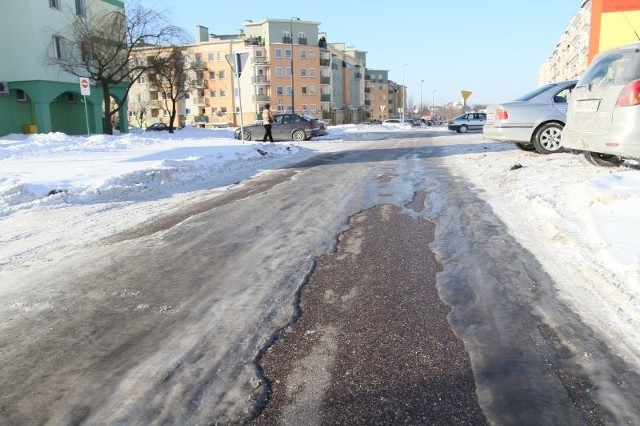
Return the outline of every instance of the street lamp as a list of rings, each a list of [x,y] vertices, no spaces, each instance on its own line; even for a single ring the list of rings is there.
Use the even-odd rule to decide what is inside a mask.
[[[420,95],[420,118],[422,118],[423,114],[423,86],[424,80],[421,80]]]
[[[405,90],[406,92],[405,83],[405,68],[408,64],[409,63],[405,63],[404,65],[403,63],[403,68],[402,97],[402,121],[404,124],[405,116]]]
[[[436,91],[434,88],[432,95],[432,106],[431,113],[432,119],[435,112],[435,95]]]
[[[295,97],[294,76],[294,63],[293,56],[294,58],[293,47],[293,38],[292,23],[294,19],[298,21],[301,19],[297,17],[291,17],[290,22],[290,39],[291,61],[291,81],[292,91],[291,95],[292,105],[292,113],[295,113]]]

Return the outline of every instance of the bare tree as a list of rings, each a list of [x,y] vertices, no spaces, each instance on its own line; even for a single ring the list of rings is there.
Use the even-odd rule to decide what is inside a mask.
[[[186,47],[176,46],[172,46],[161,51],[149,64],[151,68],[148,72],[149,81],[152,82],[163,96],[166,111],[169,111],[169,132],[173,133],[175,126],[174,126],[178,103],[187,97],[190,90],[196,88],[198,81],[196,80],[197,72],[199,68],[198,63],[191,63]]]
[[[106,116],[104,133],[113,134],[112,118],[126,105],[127,97],[132,84],[142,75],[147,72],[155,61],[153,57],[146,60],[133,61],[133,51],[136,47],[168,45],[186,39],[183,29],[166,24],[167,20],[161,13],[148,9],[135,2],[127,2],[126,12],[120,9],[93,14],[90,19],[75,19],[70,32],[70,39],[66,40],[65,53],[61,58],[51,58],[50,62],[59,65],[62,70],[76,76],[89,78],[102,88],[104,100],[104,111]],[[125,90],[122,99],[118,99],[115,106],[111,105],[110,88],[115,85],[124,85]],[[157,49],[155,55],[161,55],[161,49]]]

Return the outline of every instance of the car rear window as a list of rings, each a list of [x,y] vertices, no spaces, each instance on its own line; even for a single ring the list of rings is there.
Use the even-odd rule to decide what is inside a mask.
[[[640,78],[640,53],[635,49],[630,49],[604,55],[596,59],[579,81],[578,86],[601,85],[599,86],[623,85]]]
[[[516,101],[527,101],[535,97],[544,92],[550,88],[556,85],[555,83],[549,83],[538,88],[516,99]]]

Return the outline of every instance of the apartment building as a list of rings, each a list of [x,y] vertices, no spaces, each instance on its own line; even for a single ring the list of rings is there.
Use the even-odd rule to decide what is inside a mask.
[[[0,136],[12,133],[59,132],[70,134],[87,134],[87,120],[90,132],[103,132],[102,91],[91,85],[91,95],[86,97],[87,105],[85,110],[84,99],[81,93],[78,77],[64,72],[52,62],[52,58],[63,59],[67,48],[65,41],[69,39],[71,26],[75,19],[91,20],[96,15],[109,10],[123,10],[125,0],[22,0],[6,2],[0,17],[0,50],[3,56],[0,62]],[[124,97],[124,91],[114,87],[112,93],[114,97]],[[121,130],[126,131],[126,116],[124,110],[121,115]]]
[[[540,85],[550,82],[579,78],[590,62],[597,53],[609,48],[637,41],[640,33],[640,2],[636,0],[580,0],[580,7],[561,36],[552,54],[541,66],[538,73],[537,81]]]
[[[268,102],[276,112],[292,111],[337,123],[362,121],[364,114],[364,71],[366,64],[366,53],[340,43],[335,44],[327,43],[326,34],[318,33],[319,23],[292,19],[268,19],[257,22],[246,21],[239,34],[219,35],[212,33],[204,26],[196,26],[196,43],[184,47],[192,59],[198,83],[179,107],[180,124],[204,127],[225,126],[236,126],[261,119],[261,111]],[[144,79],[133,86],[129,96],[130,122],[136,125],[136,112],[144,102],[151,104],[144,125],[169,120],[163,100]],[[240,77],[236,77],[227,57],[239,53],[245,60]]]

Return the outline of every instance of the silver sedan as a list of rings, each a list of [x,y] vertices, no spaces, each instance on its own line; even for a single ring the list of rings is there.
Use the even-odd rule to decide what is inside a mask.
[[[519,148],[528,151],[536,151],[542,154],[548,154],[564,150],[560,143],[561,133],[566,121],[567,101],[570,91],[576,86],[576,80],[571,80],[547,84],[513,101],[489,106],[487,110],[487,120],[483,128],[484,138],[513,143]]]

